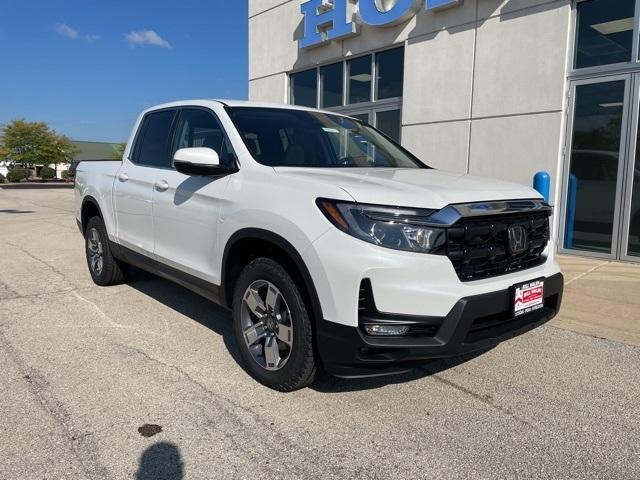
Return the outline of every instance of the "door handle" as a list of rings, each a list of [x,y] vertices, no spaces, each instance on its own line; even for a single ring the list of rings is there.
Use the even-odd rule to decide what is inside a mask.
[[[121,182],[125,182],[129,180],[129,178],[127,174],[125,173],[121,173],[120,175],[119,173],[118,180]]]
[[[167,181],[166,180],[162,180],[155,183],[154,186],[157,191],[162,192],[166,191],[169,187],[169,185]]]

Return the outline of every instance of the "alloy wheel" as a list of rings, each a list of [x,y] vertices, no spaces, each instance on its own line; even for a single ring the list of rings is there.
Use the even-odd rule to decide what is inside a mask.
[[[241,313],[241,321],[244,341],[254,361],[263,368],[270,371],[277,371],[284,367],[292,353],[293,335],[293,328],[290,310],[284,297],[278,288],[270,282],[263,280],[256,280],[244,292]]]
[[[87,245],[89,257],[89,262],[91,269],[95,275],[101,275],[104,265],[104,256],[102,240],[99,233],[96,228],[91,228],[87,236]]]

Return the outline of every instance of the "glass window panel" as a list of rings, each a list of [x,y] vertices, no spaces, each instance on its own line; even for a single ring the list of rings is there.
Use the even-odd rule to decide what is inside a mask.
[[[618,185],[617,181],[620,152],[625,91],[625,80],[577,86],[576,91],[573,142],[571,154],[567,219],[565,243],[566,248],[606,253],[611,253],[614,227],[615,208]]]
[[[232,166],[235,158],[230,144],[226,137],[220,124],[214,115],[208,111],[200,109],[183,109],[176,130],[174,143],[171,155],[172,159],[176,151],[183,148],[206,147],[213,149],[219,155],[221,164],[225,166]]]
[[[295,105],[316,108],[317,106],[317,70],[315,69],[305,71],[293,74],[290,76],[291,88],[291,97],[290,102]]]
[[[362,113],[360,114],[354,114],[350,115],[350,116],[359,120],[365,123],[369,124],[369,114],[367,113]]]
[[[404,54],[404,48],[402,47],[376,54],[376,70],[377,74],[376,93],[376,99],[380,100],[389,98],[400,97],[403,95]]]
[[[371,85],[372,79],[371,66],[371,55],[370,55],[348,61],[348,103],[351,104],[371,101]]]
[[[137,154],[135,156],[135,162],[143,165],[157,167],[169,167],[170,163],[169,148],[169,141],[171,129],[176,112],[175,110],[166,110],[148,114],[144,121],[142,137],[139,143]]]
[[[343,105],[343,62],[330,65],[320,68],[321,90],[321,108],[327,108],[341,106]]]
[[[376,126],[377,128],[395,141],[400,142],[401,118],[401,110],[391,110],[389,111],[376,112]]]
[[[639,129],[638,142],[638,146],[636,152],[636,158],[633,173],[633,183],[630,218],[628,254],[632,256],[640,256],[640,131]]]
[[[634,22],[635,0],[590,0],[577,3],[577,33],[575,63],[575,68],[582,68],[631,61]]]

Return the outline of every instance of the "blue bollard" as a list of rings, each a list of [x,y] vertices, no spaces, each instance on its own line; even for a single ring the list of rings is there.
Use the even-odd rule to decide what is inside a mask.
[[[544,198],[545,202],[549,203],[550,191],[550,186],[551,178],[548,172],[542,171],[535,174],[533,184],[534,189],[538,191]]]
[[[578,180],[576,174],[571,174],[569,177],[568,188],[566,221],[565,236],[565,249],[573,249],[574,235],[575,221]]]

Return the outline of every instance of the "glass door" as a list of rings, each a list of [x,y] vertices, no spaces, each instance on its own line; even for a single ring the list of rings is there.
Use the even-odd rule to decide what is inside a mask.
[[[622,240],[623,246],[622,259],[639,262],[640,260],[640,73],[634,74],[634,96],[633,100],[631,134],[629,151],[631,152],[626,172],[626,184],[625,205],[623,216],[623,231]]]
[[[632,164],[633,170],[630,176],[631,188],[630,186],[631,195],[628,212],[628,228],[626,237],[627,249],[625,257],[628,260],[640,261],[640,155],[636,150],[635,160]]]
[[[563,204],[565,208],[563,227],[564,251],[608,258],[618,258],[621,252],[619,237],[621,230],[621,209],[623,205],[624,181],[625,174],[631,85],[632,75],[615,76],[574,82],[571,87],[572,107],[569,128],[570,136],[567,147]]]

